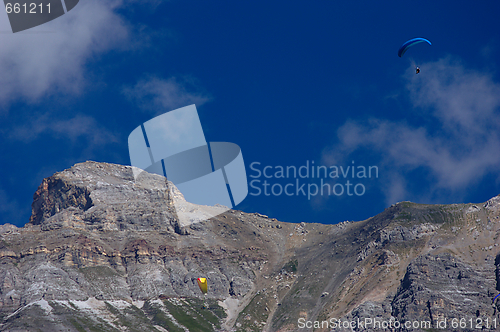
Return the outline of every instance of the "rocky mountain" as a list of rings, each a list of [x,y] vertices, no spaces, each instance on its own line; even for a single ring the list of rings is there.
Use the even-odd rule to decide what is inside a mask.
[[[192,217],[190,223],[180,223],[172,203],[184,199],[173,185],[160,176],[144,173],[135,181],[131,167],[86,161],[45,179],[34,195],[30,222],[20,229],[9,224],[0,226],[0,331],[9,331],[370,331],[500,331],[499,299],[494,300],[500,289],[500,195],[482,204],[426,205],[404,202],[391,206],[378,215],[363,221],[326,225],[310,223],[290,224],[256,213],[251,214],[230,210],[206,221],[199,216],[212,207],[185,205]],[[204,297],[197,285],[197,277],[207,277],[210,291]]]

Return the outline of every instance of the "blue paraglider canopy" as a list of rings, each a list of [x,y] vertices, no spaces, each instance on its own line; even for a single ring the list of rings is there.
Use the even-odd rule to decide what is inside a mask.
[[[415,38],[410,40],[409,40],[402,45],[399,49],[398,52],[398,56],[401,57],[402,57],[405,52],[406,52],[408,48],[414,45],[419,43],[426,42],[430,45],[432,45],[430,41],[426,39],[422,38]]]

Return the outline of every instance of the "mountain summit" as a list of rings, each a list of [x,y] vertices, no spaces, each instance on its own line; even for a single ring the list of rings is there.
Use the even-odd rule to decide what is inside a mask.
[[[9,331],[363,331],[500,330],[499,299],[494,300],[500,288],[500,238],[500,195],[480,204],[427,205],[404,202],[393,205],[378,215],[363,221],[327,225],[311,223],[289,224],[260,214],[229,210],[207,221],[202,217],[219,207],[197,206],[184,201],[181,193],[163,177],[143,172],[135,181],[132,167],[86,161],[45,179],[34,194],[30,222],[20,229],[8,224],[0,226],[0,331]],[[173,207],[174,202],[183,204],[184,212],[189,213],[189,222],[180,222]],[[208,292],[205,296],[196,284],[199,277],[207,278]]]

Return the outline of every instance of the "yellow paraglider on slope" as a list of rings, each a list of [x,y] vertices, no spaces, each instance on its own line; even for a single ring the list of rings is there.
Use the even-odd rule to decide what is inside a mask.
[[[207,279],[205,278],[199,278],[197,279],[198,285],[201,291],[205,294],[207,294],[208,288],[207,283]]]

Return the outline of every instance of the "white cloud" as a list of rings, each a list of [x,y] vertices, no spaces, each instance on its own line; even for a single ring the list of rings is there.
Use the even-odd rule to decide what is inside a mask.
[[[479,135],[484,134],[486,129],[498,128],[500,124],[500,119],[494,117],[500,105],[500,85],[494,83],[488,74],[467,70],[460,64],[449,59],[444,59],[423,66],[422,70],[425,70],[425,79],[414,74],[408,86],[414,105],[429,111],[444,125],[446,130],[455,130],[464,131],[468,134]]]
[[[156,114],[164,113],[167,110],[171,110],[192,104],[199,106],[210,100],[209,96],[203,92],[199,92],[200,88],[196,82],[192,80],[186,80],[180,81],[175,78],[163,79],[155,77],[141,80],[133,87],[127,87],[123,89],[123,93],[128,97],[138,103],[140,107],[147,110],[151,110]]]
[[[324,155],[324,162],[338,161],[345,158],[355,151],[368,151],[379,155],[381,165],[390,182],[385,184],[384,192],[388,203],[393,203],[398,200],[415,199],[431,200],[436,198],[437,192],[451,192],[457,197],[463,195],[468,188],[479,182],[488,174],[492,174],[500,169],[500,84],[494,82],[488,74],[466,69],[459,63],[448,58],[422,65],[420,75],[412,74],[407,86],[414,111],[426,118],[427,127],[418,127],[402,121],[397,122],[383,119],[372,119],[366,122],[348,121],[337,131],[339,143],[325,150]],[[430,189],[425,197],[416,197],[408,192],[408,187],[419,185],[410,181],[423,181],[408,175],[418,169],[424,170],[430,177],[424,185]]]
[[[68,13],[52,21],[38,27],[14,34],[1,33],[0,60],[0,104],[5,106],[8,102],[21,98],[33,102],[44,96],[54,94],[55,92],[80,93],[85,81],[85,66],[88,61],[102,53],[114,48],[123,46],[129,35],[127,24],[114,11],[119,7],[123,5],[123,1],[109,0],[105,1],[95,0],[82,1]],[[7,17],[5,14],[2,18],[2,30],[5,30]]]

